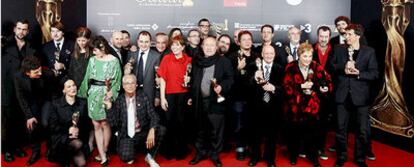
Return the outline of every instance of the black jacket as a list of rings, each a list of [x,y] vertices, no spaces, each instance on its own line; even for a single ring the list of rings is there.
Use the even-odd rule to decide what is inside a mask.
[[[348,93],[351,95],[354,105],[368,105],[369,99],[370,82],[378,78],[378,70],[376,57],[374,49],[364,45],[361,45],[358,55],[356,59],[356,67],[360,72],[359,77],[352,75],[346,75],[344,71],[346,62],[348,61],[348,45],[336,45],[334,52],[334,58],[333,65],[337,75],[337,83],[335,95],[335,99],[336,103],[344,103],[347,97]]]

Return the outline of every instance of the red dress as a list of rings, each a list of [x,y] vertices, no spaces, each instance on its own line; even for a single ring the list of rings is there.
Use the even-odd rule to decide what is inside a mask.
[[[312,92],[310,95],[306,95],[301,87],[301,84],[305,83],[305,79],[302,74],[299,68],[298,61],[294,61],[286,66],[285,72],[285,76],[283,80],[283,85],[285,92],[285,99],[284,112],[287,117],[288,121],[299,122],[310,120],[308,119],[317,120],[318,116],[320,101],[319,96],[324,96],[332,91],[331,77],[324,69],[322,66],[313,61],[309,64],[309,69],[313,71],[313,75],[309,76],[310,79],[313,83]],[[329,87],[329,91],[325,93],[321,93],[319,89],[321,85]]]
[[[184,76],[186,72],[187,66],[189,64],[191,64],[192,58],[187,55],[188,54],[183,53],[181,58],[177,59],[173,53],[171,53],[165,56],[164,56],[160,64],[157,74],[165,80],[166,84],[166,88],[165,93],[167,94],[182,93],[186,93],[188,90],[181,85],[184,83]]]

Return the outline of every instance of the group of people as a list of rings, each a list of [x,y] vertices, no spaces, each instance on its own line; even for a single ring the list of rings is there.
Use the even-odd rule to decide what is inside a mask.
[[[34,49],[28,40],[29,24],[25,19],[16,21],[13,36],[2,47],[2,139],[5,162],[14,161],[14,156],[27,156],[22,148],[26,138],[32,147],[32,154],[27,163],[31,165],[40,159],[40,144],[46,141],[46,159],[65,165],[86,166],[88,158],[96,146],[98,154],[93,158],[103,166],[110,164],[110,154],[118,154],[121,160],[127,164],[135,163],[137,153],[144,152],[145,162],[152,167],[160,166],[155,159],[159,151],[166,159],[184,160],[190,152],[190,145],[194,146],[196,152],[189,164],[194,165],[209,157],[215,166],[221,167],[220,152],[235,148],[237,160],[244,160],[249,157],[248,166],[254,166],[263,159],[269,167],[275,167],[276,144],[287,145],[289,164],[296,165],[298,156],[307,157],[314,167],[320,166],[319,159],[328,160],[325,150],[328,130],[336,130],[336,143],[331,147],[337,151],[336,167],[342,167],[347,160],[348,125],[351,119],[356,119],[354,163],[361,167],[367,166],[365,160],[367,156],[374,160],[370,144],[370,129],[368,111],[370,104],[370,83],[378,77],[377,61],[374,50],[365,44],[362,26],[351,23],[347,17],[341,16],[334,21],[340,35],[331,39],[331,28],[321,25],[317,30],[317,42],[313,45],[307,42],[301,43],[301,30],[293,25],[288,32],[288,43],[280,47],[272,41],[275,34],[272,25],[266,24],[261,27],[261,44],[254,46],[252,32],[238,28],[234,33],[234,38],[227,34],[211,35],[209,20],[204,18],[198,22],[198,28],[190,30],[186,36],[179,28],[172,29],[169,34],[160,32],[155,35],[155,43],[147,30],[139,32],[135,45],[131,41],[129,32],[124,30],[113,32],[109,42],[101,35],[92,36],[92,32],[86,27],[79,27],[75,32],[76,38],[74,42],[64,37],[65,29],[61,21],[51,24],[51,41],[44,44],[41,49]]]

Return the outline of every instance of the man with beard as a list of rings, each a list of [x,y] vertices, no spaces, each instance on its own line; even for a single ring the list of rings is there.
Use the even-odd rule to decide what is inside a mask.
[[[335,25],[339,33],[340,34],[336,36],[331,39],[330,42],[333,46],[340,44],[345,44],[345,39],[346,41],[345,34],[346,33],[345,29],[351,22],[349,18],[345,16],[340,16],[335,19]]]
[[[194,165],[198,163],[209,153],[211,159],[216,167],[221,167],[222,165],[218,155],[223,146],[224,121],[225,103],[217,99],[226,95],[230,91],[233,81],[233,74],[230,61],[226,58],[218,55],[217,50],[217,43],[215,37],[208,37],[203,40],[202,48],[205,55],[198,55],[194,58],[193,65],[191,94],[188,103],[192,105],[195,112],[195,117],[197,124],[197,131],[195,145],[197,152],[195,157],[190,161],[190,165]]]
[[[5,151],[4,158],[5,162],[10,162],[14,161],[14,153],[19,157],[25,157],[26,153],[22,149],[22,138],[25,130],[22,122],[24,121],[22,112],[18,108],[17,103],[13,103],[17,100],[16,95],[14,89],[13,79],[13,75],[19,70],[21,62],[24,58],[30,55],[34,55],[35,51],[27,40],[27,36],[29,32],[29,22],[26,20],[18,20],[15,24],[14,30],[14,35],[4,48],[1,48],[4,52],[1,60],[2,64],[1,70],[2,88],[1,87],[2,93],[1,95],[2,99],[1,103],[2,115],[2,130],[4,130],[2,134],[4,151]]]
[[[122,67],[127,63],[126,60],[127,55],[122,55],[123,40],[123,36],[122,32],[118,31],[114,31],[116,32],[113,32],[110,40],[110,44],[109,53],[118,59]]]
[[[231,42],[231,38],[230,36],[226,34],[223,34],[219,36],[218,41],[218,49],[217,53],[218,52],[220,56],[223,56],[228,57],[228,55],[230,47]]]
[[[125,30],[121,30],[122,36],[122,43],[121,54],[125,60],[124,56],[125,57],[124,55],[127,55],[129,50],[130,50],[131,46],[132,46],[131,41],[130,33],[129,32]]]

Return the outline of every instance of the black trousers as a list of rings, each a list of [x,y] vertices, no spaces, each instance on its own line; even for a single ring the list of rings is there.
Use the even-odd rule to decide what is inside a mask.
[[[263,140],[264,140],[264,150],[263,157],[265,161],[270,162],[274,162],[276,155],[276,145],[277,131],[277,127],[280,122],[277,117],[279,111],[276,110],[280,108],[276,108],[273,104],[263,102],[258,105],[257,110],[253,111],[253,110],[249,112],[248,117],[248,127],[250,133],[249,140],[249,144],[251,148],[251,158],[253,159],[260,160],[262,152],[260,147]]]
[[[198,154],[204,155],[210,152],[210,155],[215,156],[221,151],[223,147],[225,118],[224,113],[212,112],[210,108],[210,99],[203,99],[203,112],[198,114],[197,122],[196,124],[198,128],[196,137],[195,146]]]
[[[333,117],[333,115],[336,111],[336,106],[334,102],[330,99],[327,99],[330,97],[324,97],[326,98],[321,98],[319,114],[318,127],[318,132],[317,130],[318,135],[317,148],[319,150],[323,150],[325,149],[327,134],[329,130],[333,129],[332,127],[337,126],[335,125],[331,125],[335,123],[332,121]]]
[[[336,135],[337,151],[337,155],[338,159],[343,160],[347,160],[347,151],[348,125],[350,116],[352,112],[356,112],[356,126],[355,143],[354,156],[356,162],[365,162],[366,150],[367,152],[369,142],[368,141],[369,116],[368,109],[369,107],[364,105],[362,106],[357,106],[353,104],[350,94],[348,97],[345,102],[346,103],[341,104],[337,104],[337,113],[338,127]]]
[[[166,98],[168,102],[168,111],[164,112],[165,114],[166,133],[164,142],[162,147],[162,151],[165,156],[183,158],[187,155],[189,150],[187,146],[187,139],[189,135],[186,133],[185,120],[187,109],[186,97],[186,93],[179,93],[177,94],[166,94]]]
[[[2,118],[1,116],[2,122],[1,126],[2,132],[2,144],[3,148],[2,151],[6,152],[13,153],[18,149],[22,147],[25,141],[24,139],[27,138],[26,131],[26,121],[25,119],[22,111],[17,109],[17,106],[12,105],[8,106],[1,105],[2,113]]]
[[[289,122],[288,125],[289,129],[288,134],[288,148],[289,158],[292,159],[296,159],[299,153],[299,150],[300,142],[304,142],[304,149],[310,161],[316,162],[317,160],[317,148],[316,144],[318,140],[318,136],[316,132],[318,131],[317,121],[310,118],[310,119],[300,122]]]
[[[154,159],[158,151],[159,147],[163,140],[166,131],[165,127],[161,126],[159,126],[155,131],[155,144],[151,149],[147,149],[146,146],[146,142],[149,130],[139,132],[135,134],[133,138],[131,138],[128,136],[120,138],[119,137],[118,146],[118,153],[120,157],[120,159],[124,162],[128,162],[134,160],[136,156],[135,156],[137,152],[142,152],[150,154]]]

